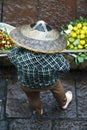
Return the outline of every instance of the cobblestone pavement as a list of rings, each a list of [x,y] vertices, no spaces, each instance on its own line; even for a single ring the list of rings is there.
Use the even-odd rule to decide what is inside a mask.
[[[18,85],[17,78],[16,69],[12,66],[8,66],[10,67],[0,67],[0,130],[87,130],[87,71],[83,70],[73,71],[71,71],[66,74],[61,74],[60,78],[65,89],[65,91],[70,90],[73,92],[73,100],[67,109],[68,110],[61,110],[52,95],[49,91],[41,93],[41,98],[44,110],[44,114],[42,116],[38,116],[35,112],[35,114],[33,114],[31,109],[30,108],[28,102],[27,104],[27,99],[25,95],[19,87]]]

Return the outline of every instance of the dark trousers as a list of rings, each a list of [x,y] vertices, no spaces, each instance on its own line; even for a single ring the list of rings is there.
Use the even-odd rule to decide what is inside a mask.
[[[28,98],[29,103],[31,107],[35,108],[35,109],[39,115],[40,113],[41,115],[42,104],[41,106],[40,96],[40,92],[43,91],[49,90],[48,89],[35,89],[33,90],[29,88],[22,86],[21,87],[26,94]],[[50,90],[57,101],[62,108],[66,103],[67,100],[66,97],[64,89],[59,79],[53,86],[49,87],[49,89]]]

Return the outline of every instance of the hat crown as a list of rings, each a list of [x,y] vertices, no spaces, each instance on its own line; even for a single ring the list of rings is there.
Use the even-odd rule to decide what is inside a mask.
[[[53,30],[52,29],[47,23],[42,20],[39,21],[35,23],[33,23],[29,26],[32,26],[30,27],[34,29],[32,30],[38,30],[36,31],[45,32]]]

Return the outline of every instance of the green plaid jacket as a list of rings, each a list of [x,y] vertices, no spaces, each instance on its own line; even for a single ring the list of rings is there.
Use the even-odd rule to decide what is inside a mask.
[[[59,72],[63,71],[64,72],[68,71],[70,67],[69,63],[66,60],[61,54],[57,53],[53,54],[49,54],[37,53],[30,51],[20,47],[15,47],[9,51],[8,54],[7,54],[11,62],[17,67],[18,73],[18,79],[22,84],[24,86],[31,88],[45,88],[49,87],[55,83],[58,79],[59,75]]]

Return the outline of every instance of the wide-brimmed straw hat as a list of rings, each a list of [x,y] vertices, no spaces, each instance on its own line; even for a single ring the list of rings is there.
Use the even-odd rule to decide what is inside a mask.
[[[11,38],[15,43],[17,45],[32,51],[36,52],[49,53],[53,53],[60,52],[66,48],[66,41],[62,34],[57,31],[58,30],[53,29],[45,22],[41,20],[40,21],[27,25],[21,26],[14,29],[10,32],[10,36]]]

